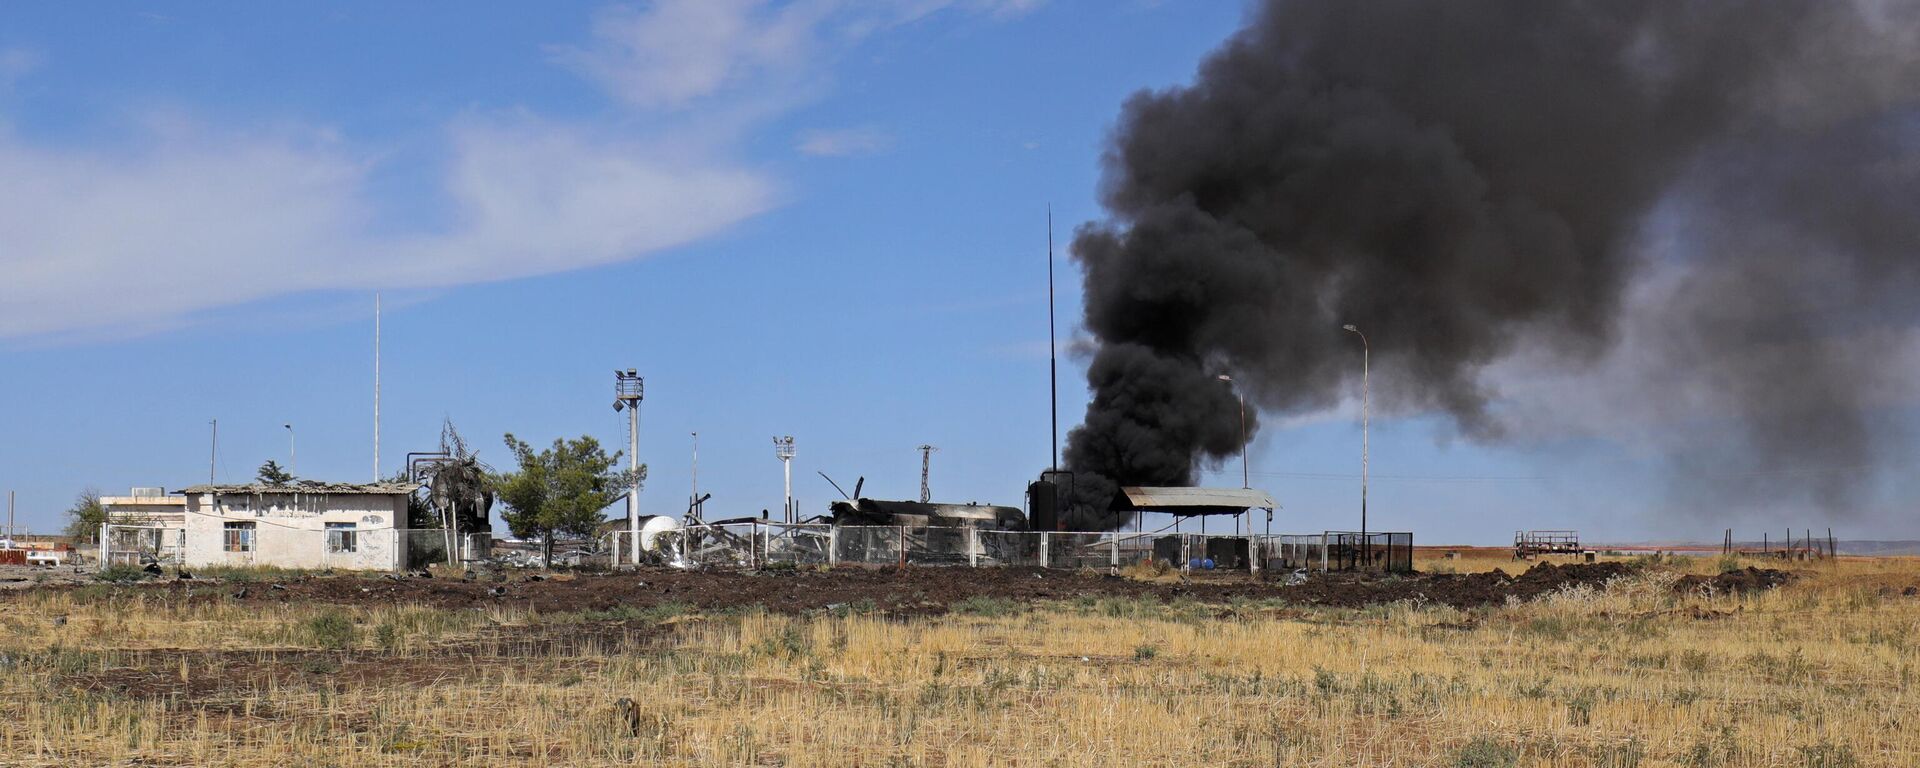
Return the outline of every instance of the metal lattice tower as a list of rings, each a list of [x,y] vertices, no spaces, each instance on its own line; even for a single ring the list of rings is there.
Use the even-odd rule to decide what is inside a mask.
[[[929,479],[930,463],[930,454],[939,448],[929,444],[923,444],[917,448],[922,452],[922,464],[920,494],[920,502],[929,503],[931,499]]]

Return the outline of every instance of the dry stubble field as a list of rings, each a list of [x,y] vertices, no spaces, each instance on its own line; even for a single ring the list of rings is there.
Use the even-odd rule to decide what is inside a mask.
[[[1779,589],[1744,595],[1675,591],[1682,573],[1716,571],[1717,560],[1689,559],[1641,567],[1602,586],[1578,585],[1534,600],[1462,610],[1413,600],[1349,610],[1243,598],[1212,604],[1176,598],[1087,596],[1026,604],[992,597],[960,600],[947,612],[901,617],[858,602],[789,615],[750,608],[703,612],[672,604],[542,614],[505,605],[479,608],[193,600],[148,586],[28,590],[5,601],[0,637],[0,765],[784,765],[1607,766],[1912,766],[1920,763],[1920,703],[1913,694],[1920,625],[1920,563],[1902,558],[1794,565],[1800,578]],[[1474,571],[1509,563],[1471,558],[1421,565]]]

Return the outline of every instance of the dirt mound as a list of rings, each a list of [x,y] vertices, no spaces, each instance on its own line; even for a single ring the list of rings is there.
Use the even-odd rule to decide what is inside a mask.
[[[1404,600],[1422,600],[1463,608],[1503,603],[1510,597],[1527,600],[1571,586],[1583,584],[1600,585],[1613,578],[1631,573],[1630,565],[1611,563],[1560,565],[1541,563],[1515,577],[1497,569],[1489,572],[1466,574],[1421,574],[1399,578],[1341,574],[1329,574],[1313,578],[1303,584],[1285,589],[1279,596],[1293,601],[1340,607],[1353,607]]]
[[[1750,566],[1744,569],[1729,571],[1713,576],[1687,575],[1678,580],[1674,586],[1674,591],[1683,593],[1698,591],[1723,594],[1730,593],[1744,594],[1775,588],[1792,580],[1794,576],[1789,572],[1773,569],[1761,569]]]
[[[1598,584],[1631,571],[1620,563],[1557,565],[1542,563],[1515,577],[1502,573],[1385,575],[1369,574],[1315,574],[1299,585],[1220,574],[1183,583],[1147,582],[1088,573],[1030,568],[843,568],[757,572],[691,572],[658,568],[619,574],[540,578],[519,576],[470,580],[397,576],[314,576],[273,583],[217,583],[206,580],[148,583],[118,589],[191,601],[236,601],[247,604],[302,602],[334,604],[417,604],[448,608],[510,607],[542,612],[641,610],[670,605],[709,611],[758,605],[772,612],[793,613],[843,607],[905,615],[945,613],[958,603],[980,598],[1025,603],[1082,598],[1190,599],[1206,603],[1271,599],[1311,605],[1354,607],[1408,600],[1425,601],[1465,608],[1533,598],[1575,584]]]

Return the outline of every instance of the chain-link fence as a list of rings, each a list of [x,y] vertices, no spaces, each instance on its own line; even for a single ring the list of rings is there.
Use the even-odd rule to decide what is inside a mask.
[[[1403,573],[1412,572],[1412,534],[1408,532],[1371,532],[1364,534],[1353,532],[1329,532],[1325,534],[1327,542],[1326,569],[1341,571],[1375,571]]]

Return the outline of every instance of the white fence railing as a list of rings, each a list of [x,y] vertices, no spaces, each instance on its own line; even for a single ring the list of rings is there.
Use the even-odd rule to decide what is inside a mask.
[[[1027,532],[940,526],[838,526],[823,524],[789,524],[757,521],[719,525],[696,525],[663,532],[612,532],[605,537],[612,562],[620,566],[647,564],[687,567],[754,568],[782,565],[951,565],[981,567],[1010,566],[1115,570],[1143,562],[1162,561],[1181,568],[1218,568],[1257,571],[1269,565],[1260,556],[1268,545],[1261,537],[1129,532]]]

